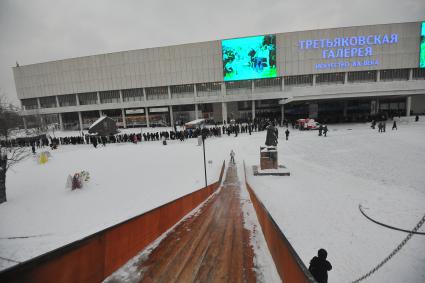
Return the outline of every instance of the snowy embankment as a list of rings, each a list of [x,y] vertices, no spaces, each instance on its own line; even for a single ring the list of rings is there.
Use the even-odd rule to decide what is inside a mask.
[[[410,230],[425,212],[425,122],[404,124],[400,122],[398,131],[391,131],[391,124],[387,122],[387,133],[378,133],[366,124],[330,125],[328,137],[317,137],[317,131],[307,132],[291,131],[290,140],[285,142],[281,128],[279,142],[279,163],[287,166],[292,174],[288,177],[253,176],[249,167],[259,163],[259,148],[265,139],[265,132],[210,139],[206,141],[207,160],[213,160],[212,165],[207,164],[209,181],[217,180],[222,159],[228,160],[230,150],[234,148],[239,168],[246,160],[249,182],[307,266],[319,248],[327,248],[329,261],[333,264],[333,270],[329,272],[329,282],[349,282],[361,276],[377,264],[399,244],[406,234],[379,226],[366,219],[358,210],[358,205],[362,204],[370,216],[384,223]],[[32,160],[27,160],[8,171],[8,203],[0,205],[0,257],[21,261],[77,239],[141,213],[203,186],[203,171],[202,148],[196,146],[197,140],[171,141],[167,147],[158,142],[109,145],[95,149],[90,145],[64,146],[52,152],[53,158],[45,165],[38,165]],[[425,236],[415,235],[402,250],[371,278],[370,282],[425,282]],[[83,168],[91,173],[91,181],[86,189],[71,192],[64,188],[67,175]],[[39,237],[9,240],[4,237],[31,235],[43,234]],[[13,263],[0,260],[4,267]]]
[[[264,178],[249,176],[250,182],[293,246],[307,266],[319,248],[325,248],[328,252],[328,259],[333,265],[333,270],[329,272],[329,282],[348,282],[358,278],[374,267],[392,251],[408,234],[392,230],[374,224],[361,215],[358,209],[359,203],[368,208],[366,212],[371,216],[387,224],[411,230],[425,213],[425,124],[421,124],[399,125],[398,131],[389,129],[386,133],[378,133],[363,125],[336,126],[326,138],[317,136],[317,132],[292,132],[289,142],[280,142],[279,147],[279,160],[291,170],[291,176],[287,178],[278,177]],[[425,236],[415,234],[404,248],[371,277],[370,282],[425,282]],[[255,158],[250,158],[250,163],[255,163]],[[425,231],[425,225],[420,230]]]
[[[192,139],[184,142],[172,141],[166,147],[160,142],[109,144],[95,148],[90,145],[75,145],[62,146],[57,150],[44,149],[51,152],[53,158],[43,165],[39,164],[31,157],[11,168],[7,176],[7,191],[8,201],[0,206],[0,267],[5,268],[74,241],[152,209],[205,186],[202,147],[197,146],[197,139]],[[71,191],[65,187],[68,175],[82,170],[89,171],[91,178],[86,187],[80,190]],[[219,176],[222,160],[215,160],[207,165],[209,183],[215,182]]]

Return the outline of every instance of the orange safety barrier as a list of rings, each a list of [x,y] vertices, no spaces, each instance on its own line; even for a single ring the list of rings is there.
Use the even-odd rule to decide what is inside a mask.
[[[119,268],[179,221],[186,215],[204,201],[219,188],[224,174],[225,163],[223,163],[218,181],[203,188],[135,217],[79,240],[0,272],[0,282],[89,282],[100,282]]]
[[[303,282],[316,282],[313,277],[299,257],[298,255],[282,232],[264,205],[258,198],[252,188],[247,181],[246,172],[245,173],[245,183],[255,210],[268,247],[282,282]]]

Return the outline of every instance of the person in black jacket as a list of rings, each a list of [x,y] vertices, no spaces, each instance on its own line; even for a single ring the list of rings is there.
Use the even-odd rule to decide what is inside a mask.
[[[328,281],[328,276],[327,272],[331,270],[332,266],[329,261],[326,260],[327,256],[327,251],[324,249],[319,249],[318,253],[318,257],[314,256],[310,262],[309,270],[318,283],[327,283]]]

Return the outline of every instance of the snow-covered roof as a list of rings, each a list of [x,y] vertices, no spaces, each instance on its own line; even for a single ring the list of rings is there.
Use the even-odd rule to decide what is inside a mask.
[[[96,120],[89,128],[89,130],[91,129],[102,121],[106,118],[108,117],[106,116],[102,116]]]

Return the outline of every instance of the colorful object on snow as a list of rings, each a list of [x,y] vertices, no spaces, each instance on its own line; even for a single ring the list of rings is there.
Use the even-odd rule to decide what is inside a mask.
[[[86,182],[87,183],[90,179],[90,175],[88,171],[83,170],[83,171],[75,173],[71,181],[71,188],[72,190],[79,189],[83,188]],[[67,185],[68,187],[68,184],[70,176],[68,178]]]
[[[42,152],[39,156],[38,160],[39,164],[44,164],[48,162],[48,155],[44,152]]]

